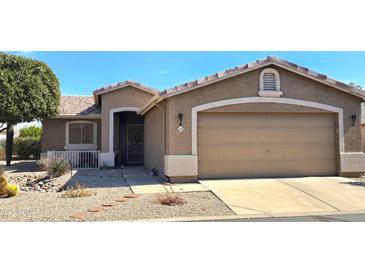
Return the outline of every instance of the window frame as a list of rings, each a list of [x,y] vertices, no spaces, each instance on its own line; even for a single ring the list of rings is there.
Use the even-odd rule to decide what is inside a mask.
[[[258,92],[259,96],[266,97],[278,97],[282,96],[282,93],[280,85],[280,76],[277,70],[272,68],[266,68],[261,71],[259,78],[259,90]],[[274,74],[275,80],[275,84],[276,90],[265,90],[264,87],[264,74],[267,74],[265,73],[270,73]]]
[[[75,120],[77,121],[72,121],[66,122],[65,127],[65,144],[64,149],[67,150],[96,150],[97,148],[97,123],[95,122],[83,120]],[[92,124],[93,126],[93,142],[89,144],[70,144],[69,141],[69,135],[70,131],[69,128],[70,124]]]

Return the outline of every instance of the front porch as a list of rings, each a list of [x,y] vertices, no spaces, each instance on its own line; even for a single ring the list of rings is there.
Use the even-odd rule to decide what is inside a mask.
[[[117,112],[113,114],[113,141],[111,150],[114,152],[114,160],[115,164],[114,167],[120,167],[123,165],[144,165],[144,118],[141,116],[136,114],[136,112],[128,111],[124,111],[122,112]]]
[[[111,110],[109,122],[102,120],[98,126],[94,121],[93,123],[86,120],[80,120],[69,122],[65,122],[65,133],[64,142],[53,149],[49,149],[41,154],[41,158],[46,158],[50,160],[57,159],[63,159],[69,162],[74,169],[97,169],[101,167],[118,167],[129,165],[144,165],[144,117],[138,115],[136,111],[128,110]],[[102,127],[106,124],[110,124],[109,129]],[[109,148],[100,144],[107,143]],[[101,134],[101,128],[103,128],[103,132],[109,134]]]

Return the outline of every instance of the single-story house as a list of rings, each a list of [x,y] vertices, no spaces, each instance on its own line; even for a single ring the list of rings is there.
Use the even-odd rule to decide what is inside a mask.
[[[365,152],[365,103],[362,103],[362,114],[361,118],[362,130],[362,151]]]
[[[361,90],[290,62],[274,57],[267,58],[220,72],[161,92],[133,81],[125,81],[95,90],[92,96],[62,96],[59,116],[43,121],[42,151],[100,151],[100,160],[103,165],[114,167],[130,164],[142,164],[175,182],[182,181],[193,181],[199,178],[222,178],[345,175],[362,174],[365,169],[365,157],[362,144],[361,105],[365,98],[365,93]]]

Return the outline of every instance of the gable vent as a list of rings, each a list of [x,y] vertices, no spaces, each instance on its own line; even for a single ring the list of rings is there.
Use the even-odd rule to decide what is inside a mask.
[[[278,89],[276,87],[276,83],[275,74],[274,73],[264,73],[263,78],[264,90],[274,91]]]

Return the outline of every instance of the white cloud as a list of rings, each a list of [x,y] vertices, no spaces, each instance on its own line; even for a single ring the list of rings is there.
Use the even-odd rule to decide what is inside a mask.
[[[158,71],[157,74],[162,75],[166,74],[169,72],[165,70],[160,70],[162,71]]]
[[[21,51],[17,54],[24,56],[29,56],[34,54],[36,52],[32,51]]]

